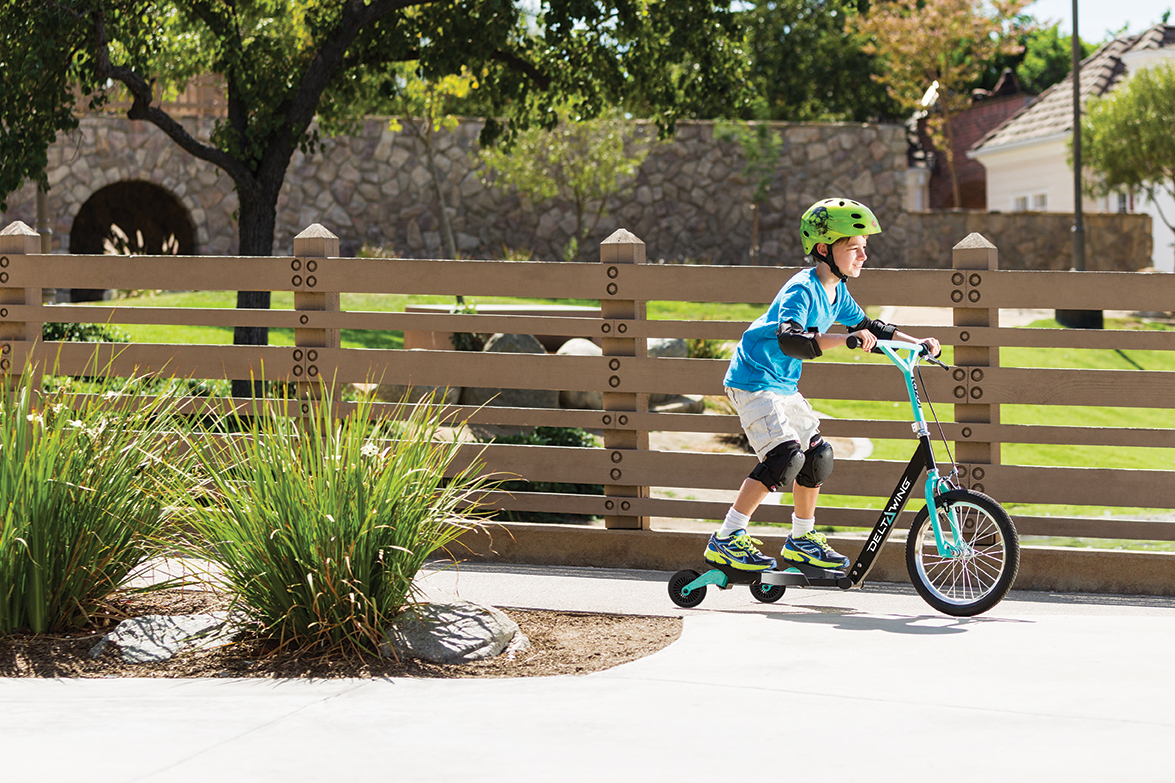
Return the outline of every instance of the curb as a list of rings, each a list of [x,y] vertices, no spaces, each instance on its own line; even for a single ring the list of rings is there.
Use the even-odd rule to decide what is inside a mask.
[[[487,525],[484,529],[467,531],[449,549],[457,559],[519,564],[651,570],[671,572],[686,568],[704,571],[702,556],[709,532],[606,529],[571,525],[510,523]],[[1167,596],[1175,595],[1175,553],[1123,551],[1058,547],[1022,547],[1020,568],[1014,588],[1020,590]],[[867,581],[910,583],[905,564],[905,531],[899,531],[886,543]],[[840,552],[854,558],[864,540],[860,537],[829,535],[829,543]],[[763,542],[763,552],[779,552],[787,534],[764,534],[757,531],[752,534]]]

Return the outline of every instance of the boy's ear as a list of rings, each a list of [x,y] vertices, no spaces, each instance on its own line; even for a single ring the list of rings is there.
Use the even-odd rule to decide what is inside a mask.
[[[818,255],[826,257],[830,254],[830,248],[828,244],[824,243],[818,243],[814,249]]]

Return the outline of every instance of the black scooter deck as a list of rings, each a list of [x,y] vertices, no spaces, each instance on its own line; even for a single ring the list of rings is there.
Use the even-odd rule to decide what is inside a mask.
[[[843,571],[827,569],[796,563],[783,570],[769,570],[758,573],[762,584],[774,586],[823,587],[838,587],[842,589],[848,589],[852,583]]]

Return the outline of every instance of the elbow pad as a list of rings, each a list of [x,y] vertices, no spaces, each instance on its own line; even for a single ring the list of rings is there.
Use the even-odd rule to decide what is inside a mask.
[[[852,328],[852,331],[859,331],[866,330],[870,332],[878,339],[891,340],[897,330],[896,326],[877,320],[867,318],[862,321]]]
[[[777,341],[782,352],[787,356],[794,359],[803,360],[813,359],[822,355],[822,351],[816,340],[816,330],[805,330],[793,321],[781,322],[777,328]]]

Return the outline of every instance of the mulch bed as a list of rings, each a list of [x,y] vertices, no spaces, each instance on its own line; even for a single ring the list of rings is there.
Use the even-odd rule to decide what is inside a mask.
[[[245,638],[231,645],[211,650],[186,652],[164,663],[125,664],[112,644],[97,658],[90,657],[90,649],[122,619],[151,614],[194,614],[227,608],[227,599],[219,594],[199,591],[166,590],[116,599],[91,627],[71,634],[13,634],[0,637],[0,676],[91,678],[128,677],[271,677],[328,678],[426,677],[430,678],[523,677],[582,674],[603,670],[656,653],[681,636],[681,618],[652,617],[504,608],[530,640],[530,649],[518,654],[458,665],[434,664],[418,660],[395,661],[363,656],[275,653],[263,639]]]

